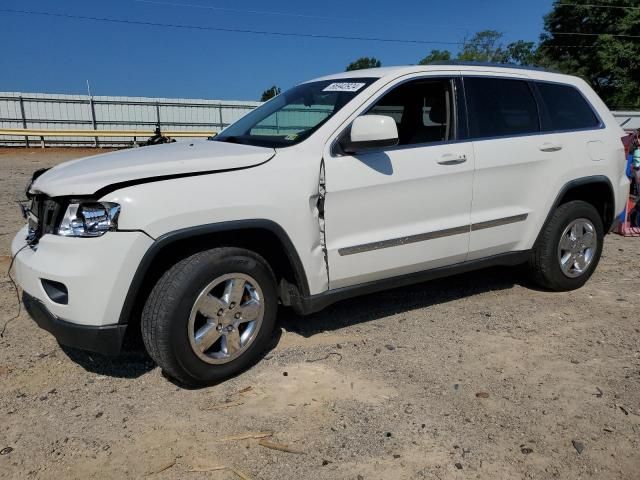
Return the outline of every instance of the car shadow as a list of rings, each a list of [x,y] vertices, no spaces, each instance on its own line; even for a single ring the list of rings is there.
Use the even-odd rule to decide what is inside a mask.
[[[473,272],[362,296],[339,302],[320,312],[305,317],[295,314],[290,308],[281,308],[278,313],[277,325],[269,345],[255,363],[270,355],[280,342],[283,330],[294,332],[307,338],[325,332],[377,320],[385,317],[449,302],[490,291],[507,290],[516,285],[531,286],[523,281],[520,267],[496,267]],[[118,378],[135,379],[154,369],[156,365],[146,352],[137,331],[126,337],[123,352],[118,356],[112,357],[75,349],[61,345],[61,349],[69,359],[91,373]],[[180,388],[193,389],[170,378],[165,378]]]
[[[135,379],[158,367],[146,351],[138,328],[134,328],[132,331],[128,331],[124,341],[122,352],[116,356],[108,356],[60,345],[61,351],[72,361],[88,372],[109,377],[128,379]],[[271,353],[278,345],[282,333],[281,329],[276,329],[273,334],[267,347],[255,361],[255,362],[234,376],[239,375]],[[162,373],[168,381],[181,388],[191,390],[208,387],[195,387],[184,384]],[[213,386],[225,380],[209,385]]]
[[[393,169],[393,165],[389,156],[385,152],[379,151],[375,152],[371,152],[358,155],[354,155],[354,159],[355,158],[369,167],[376,171],[385,175],[392,175],[394,171]]]
[[[453,301],[490,291],[511,289],[515,285],[530,286],[523,279],[521,267],[494,267],[478,271],[420,283],[409,286],[366,295],[339,302],[320,312],[304,317],[297,315],[289,309],[281,309],[277,326],[306,337],[380,319],[389,316]]]
[[[118,378],[133,379],[141,376],[155,368],[155,364],[145,351],[143,347],[138,345],[126,348],[119,356],[108,356],[76,349],[60,345],[61,349],[67,356],[72,361],[80,366],[87,371],[95,374],[100,375]]]

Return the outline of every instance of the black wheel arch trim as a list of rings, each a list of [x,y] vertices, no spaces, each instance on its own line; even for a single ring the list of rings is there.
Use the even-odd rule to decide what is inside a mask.
[[[548,212],[544,222],[540,229],[534,245],[537,244],[544,229],[550,220],[552,215],[555,210],[559,206],[562,199],[571,189],[592,184],[603,184],[608,186],[613,204],[610,206],[611,210],[611,224],[615,221],[616,212],[615,211],[615,192],[612,184],[609,178],[603,175],[595,175],[593,176],[583,177],[569,181],[562,187],[556,196],[554,202]],[[609,231],[612,225],[607,225],[605,223],[604,227],[605,233]]]
[[[280,225],[272,220],[260,219],[246,219],[248,220],[229,221],[184,228],[163,234],[156,239],[144,255],[138,266],[131,282],[122,307],[118,324],[127,324],[136,303],[138,295],[142,288],[146,275],[160,251],[172,243],[182,240],[213,234],[253,229],[260,229],[268,231],[276,236],[283,246],[285,254],[293,269],[297,286],[296,293],[305,296],[309,296],[308,280],[303,266],[297,251],[288,235]]]

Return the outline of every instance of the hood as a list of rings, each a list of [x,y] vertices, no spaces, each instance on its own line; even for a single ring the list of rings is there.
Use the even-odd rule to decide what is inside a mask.
[[[200,140],[192,142],[181,142],[123,150],[84,158],[64,163],[50,169],[37,177],[30,188],[30,193],[43,193],[50,196],[91,195],[112,187],[117,190],[119,184],[130,185],[171,178],[239,169],[255,166],[270,160],[275,154],[275,149],[207,140]]]

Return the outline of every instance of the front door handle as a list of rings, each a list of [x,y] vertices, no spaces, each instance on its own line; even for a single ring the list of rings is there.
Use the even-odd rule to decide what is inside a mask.
[[[539,149],[544,152],[556,152],[562,150],[562,145],[556,143],[548,142],[541,145],[540,145]]]
[[[450,165],[455,165],[463,163],[467,161],[467,157],[463,154],[459,155],[449,154],[444,154],[437,163],[441,165],[449,166]]]

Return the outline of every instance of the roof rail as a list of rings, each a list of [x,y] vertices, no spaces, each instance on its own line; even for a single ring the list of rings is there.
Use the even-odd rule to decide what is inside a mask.
[[[431,62],[427,65],[442,66],[465,66],[488,67],[492,67],[507,68],[525,70],[539,71],[553,73],[551,70],[542,67],[530,66],[526,66],[510,63],[464,61],[452,60],[450,61],[439,61]]]

